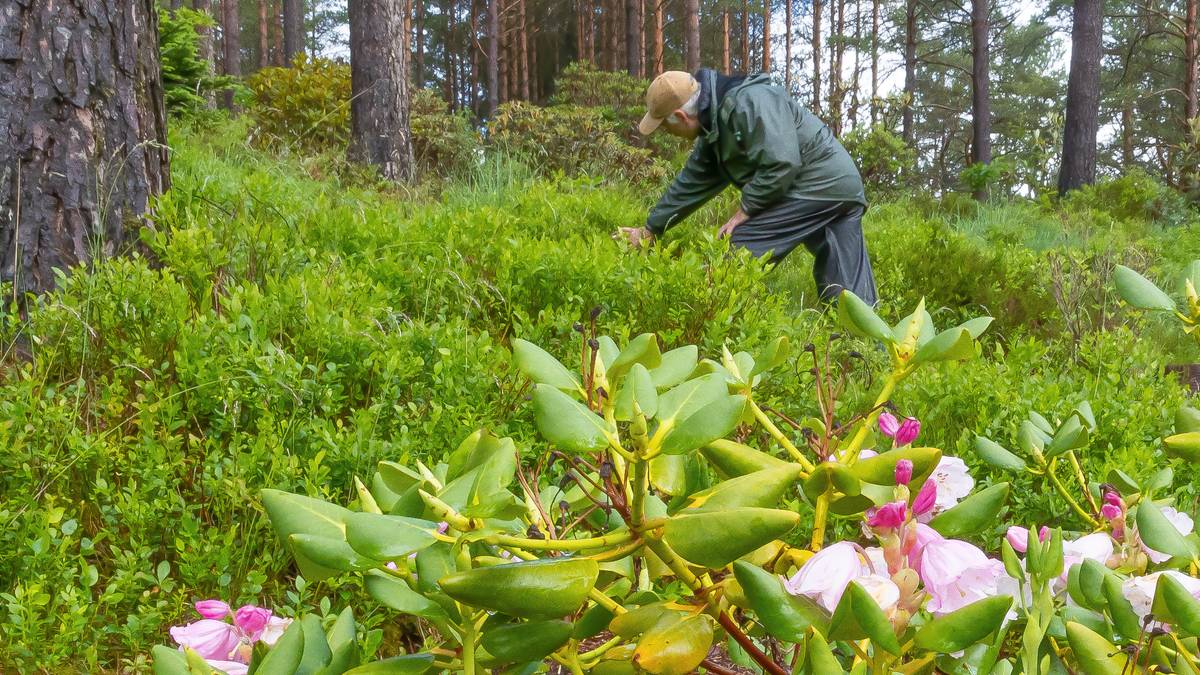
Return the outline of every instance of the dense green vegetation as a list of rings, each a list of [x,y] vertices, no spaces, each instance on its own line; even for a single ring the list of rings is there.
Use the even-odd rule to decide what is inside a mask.
[[[649,254],[631,254],[610,240],[613,229],[640,221],[653,195],[617,180],[538,176],[537,162],[495,152],[440,192],[416,198],[374,188],[321,159],[286,159],[247,146],[239,123],[177,131],[173,139],[173,188],[160,202],[142,254],[62,279],[61,289],[28,308],[28,322],[7,322],[5,370],[0,397],[0,486],[2,623],[0,661],[16,669],[111,671],[146,668],[149,649],[204,596],[266,603],[284,613],[316,610],[331,615],[352,599],[372,644],[397,644],[403,628],[370,609],[354,582],[300,583],[262,513],[257,491],[270,487],[348,502],[354,475],[368,476],[378,460],[439,459],[476,427],[513,437],[535,457],[545,445],[533,428],[525,381],[511,365],[510,339],[527,338],[566,359],[579,351],[572,325],[599,307],[598,327],[620,341],[651,330],[669,347],[693,343],[716,355],[724,343],[754,352],[780,335],[825,345],[839,328],[816,307],[805,253],[772,271],[711,236],[733,202],[719,199]],[[1099,428],[1081,460],[1098,475],[1118,466],[1139,480],[1156,470],[1156,450],[1186,392],[1162,366],[1199,360],[1194,344],[1150,318],[1126,314],[1111,289],[1110,272],[1120,262],[1160,279],[1178,273],[1200,247],[1195,215],[1147,177],[1134,172],[1058,203],[904,199],[879,203],[869,211],[866,226],[887,319],[895,323],[922,295],[939,326],[984,313],[997,317],[976,362],[926,368],[893,399],[898,410],[922,418],[924,441],[983,469],[969,448],[975,434],[1008,440],[1031,410],[1062,416],[1081,399],[1091,400]],[[809,367],[795,356],[758,396],[797,418],[814,413]],[[886,356],[863,342],[847,338],[832,341],[833,354],[856,370],[842,403],[850,411],[860,409]],[[1010,501],[1012,522],[1047,521],[1079,529],[1063,501],[1028,478]],[[1179,475],[1184,503],[1192,503],[1200,487],[1195,475]]]

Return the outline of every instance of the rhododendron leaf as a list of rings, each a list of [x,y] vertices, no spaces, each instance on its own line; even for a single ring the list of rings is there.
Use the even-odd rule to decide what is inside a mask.
[[[1090,559],[1086,559],[1078,565],[1079,571],[1079,586],[1081,605],[1096,611],[1103,611],[1107,605],[1107,598],[1103,591],[1103,583],[1105,578],[1112,575],[1111,571],[1097,561]]]
[[[872,486],[868,484],[863,484],[864,490],[862,494],[841,497],[833,500],[830,504],[829,509],[830,513],[841,516],[850,516],[860,514],[872,507],[886,503],[886,498],[882,502],[874,500],[866,494],[867,489],[881,486]]]
[[[766,631],[777,639],[792,642],[800,642],[814,625],[818,630],[827,631],[830,617],[825,610],[808,597],[792,595],[786,591],[780,578],[756,566],[744,561],[738,561],[733,564],[735,576],[749,605]]]
[[[1002,482],[976,492],[949,509],[941,513],[928,524],[945,537],[954,538],[978,532],[995,523],[999,513],[1006,503],[1010,492],[1010,483]]]
[[[961,326],[947,330],[940,333],[919,348],[913,357],[911,362],[915,364],[968,359],[975,356],[975,342],[970,332]]]
[[[614,402],[616,419],[622,421],[629,421],[634,419],[634,401],[647,419],[653,418],[657,411],[658,399],[656,390],[649,372],[642,364],[634,364],[622,383]]]
[[[359,651],[357,643],[357,631],[352,609],[347,606],[338,616],[326,635],[326,641],[329,646],[331,654],[328,664],[318,675],[334,675],[342,673],[359,664]]]
[[[701,453],[722,477],[730,478],[768,469],[780,468],[789,464],[785,461],[745,445],[725,439],[719,439],[701,448]]]
[[[682,454],[690,452],[727,435],[738,425],[745,407],[747,399],[743,396],[732,396],[724,395],[699,409],[679,422],[667,433],[660,446],[661,450],[664,454]]]
[[[513,338],[512,343],[512,351],[514,363],[520,371],[536,384],[544,384],[567,391],[581,391],[581,387],[575,374],[570,371],[557,359],[539,346],[519,338]]]
[[[892,486],[895,482],[895,466],[902,459],[909,459],[913,464],[911,485],[915,494],[938,465],[942,455],[938,448],[922,448],[906,447],[859,460],[851,466],[851,471],[863,481],[875,485]]]
[[[645,632],[658,623],[663,616],[669,614],[681,618],[685,612],[670,608],[666,602],[652,602],[652,603],[637,607],[617,616],[611,620],[608,627],[612,633],[625,639],[632,639]]]
[[[703,407],[728,395],[728,390],[724,374],[714,373],[689,380],[661,394],[658,399],[658,408],[656,417],[661,424],[659,432],[667,432],[676,422],[687,418]]]
[[[994,320],[992,317],[983,316],[971,319],[958,326],[965,330],[970,334],[972,338],[977,339],[990,327]]]
[[[295,673],[300,665],[305,653],[305,633],[301,621],[293,621],[270,649],[255,672],[265,675],[274,673],[289,674]]]
[[[419,590],[426,594],[439,590],[437,583],[441,578],[456,571],[456,563],[454,554],[449,543],[439,542],[418,552],[415,560]]]
[[[481,637],[481,644],[497,662],[506,663],[541,660],[556,650],[571,638],[573,627],[571,623],[563,620],[544,621],[513,623],[485,630]]]
[[[897,656],[900,652],[900,646],[889,620],[869,593],[855,581],[851,581],[847,586],[830,620],[829,637],[835,640],[856,640],[869,637],[875,646]]]
[[[1117,265],[1113,273],[1114,282],[1119,295],[1128,303],[1136,308],[1150,310],[1175,311],[1176,306],[1169,296],[1152,282],[1137,272],[1123,265]]]
[[[1158,470],[1146,483],[1145,490],[1147,496],[1151,495],[1153,492],[1169,488],[1173,484],[1174,472],[1171,467],[1164,467]]]
[[[862,337],[873,338],[890,344],[895,341],[890,328],[875,312],[869,305],[848,289],[839,294],[838,311],[841,325],[853,333]]]
[[[925,344],[936,335],[936,329],[933,323],[932,317],[925,308],[925,302],[923,297],[914,311],[902,319],[894,326],[890,328],[895,343],[903,343],[911,330],[915,330],[917,346]]]
[[[1187,406],[1181,406],[1176,412],[1174,429],[1177,434],[1182,434],[1192,432],[1200,432],[1200,410]]]
[[[1083,675],[1124,675],[1131,672],[1138,673],[1139,669],[1130,670],[1128,661],[1131,657],[1099,634],[1083,625],[1075,622],[1067,622],[1066,627],[1067,640]]]
[[[1139,493],[1141,489],[1139,483],[1123,471],[1115,468],[1110,470],[1106,477],[1107,482],[1115,486],[1123,494]]]
[[[842,675],[846,672],[834,656],[828,643],[818,631],[810,631],[806,639],[804,664],[801,672],[805,675]]]
[[[598,355],[600,363],[596,367],[603,366],[605,370],[611,367],[621,351],[615,341],[609,335],[603,335],[598,338],[599,349],[598,347]]]
[[[774,508],[798,479],[803,468],[798,464],[784,464],[783,466],[759,471],[723,481],[712,487],[689,496],[688,501],[688,508],[725,508],[748,507]]]
[[[445,617],[446,613],[438,604],[423,595],[412,590],[405,581],[377,570],[370,570],[363,575],[364,585],[369,595],[382,604],[403,614],[433,619]]]
[[[1040,433],[1044,441],[1047,443],[1054,433],[1054,426],[1042,415],[1035,411],[1030,411],[1028,415],[1028,419]]]
[[[1195,637],[1200,635],[1200,600],[1191,595],[1183,585],[1169,574],[1163,574],[1158,577],[1153,602],[1152,612],[1157,619],[1171,624],[1174,630],[1183,635]]]
[[[950,653],[960,651],[978,642],[999,629],[1007,614],[1012,603],[1012,598],[1008,596],[995,596],[976,601],[950,613],[934,618],[919,629],[913,637],[915,645],[923,649],[940,653]]]
[[[1051,533],[1049,539],[1041,546],[1041,555],[1037,567],[1037,572],[1044,579],[1049,580],[1059,577],[1062,573],[1064,565],[1063,542],[1061,528],[1055,528]]]
[[[661,355],[656,336],[650,333],[644,333],[631,340],[607,366],[606,371],[606,377],[610,383],[614,383],[626,374],[634,364],[640,364],[648,369],[658,367],[661,362]]]
[[[572,638],[579,640],[585,640],[598,634],[605,630],[614,617],[613,612],[601,604],[595,604],[587,610],[574,624],[572,630]],[[605,593],[612,593],[611,589]]]
[[[758,356],[755,360],[755,365],[750,374],[751,377],[775,368],[785,362],[790,354],[790,342],[786,336],[780,336],[771,342]]]
[[[1097,429],[1097,425],[1091,405],[1089,401],[1084,400],[1077,404],[1074,411],[1080,418],[1089,432],[1093,432]]]
[[[379,566],[383,562],[358,554],[345,540],[304,534],[296,534],[289,537],[289,542],[296,553],[299,563],[300,556],[323,568],[340,572],[364,570]]]
[[[1176,557],[1190,558],[1196,553],[1193,544],[1186,539],[1165,516],[1158,505],[1149,500],[1144,500],[1138,504],[1136,516],[1138,532],[1145,544],[1154,550]]]
[[[340,569],[321,564],[307,555],[296,550],[290,539],[292,535],[305,534],[336,540],[343,540],[345,536],[345,519],[353,512],[335,504],[305,496],[265,488],[261,493],[264,508],[278,537],[292,551],[302,575],[311,582],[330,577]]]
[[[153,671],[155,675],[192,675],[184,652],[162,645],[157,645],[152,648],[153,662]]]
[[[687,465],[688,457],[681,455],[661,455],[649,460],[649,473],[651,484],[658,490],[668,495],[681,495],[686,494],[688,485],[687,476]]]
[[[1164,445],[1168,455],[1185,460],[1191,463],[1200,462],[1200,430],[1173,435],[1164,439]]]
[[[1046,448],[1046,457],[1053,457],[1086,445],[1088,441],[1088,433],[1078,417],[1073,415],[1069,417],[1059,428]]]
[[[561,391],[548,385],[538,384],[533,395],[535,421],[539,431],[545,439],[565,451],[579,453],[596,451],[607,447],[609,435],[613,432],[605,420],[580,403]]]
[[[1001,539],[1001,558],[1006,572],[1011,578],[1019,580],[1024,580],[1025,574],[1015,550],[1007,538]]]
[[[348,542],[353,549],[364,556],[380,560],[399,560],[434,543],[437,524],[430,521],[404,517],[364,513],[351,513],[346,521]]]
[[[685,675],[694,671],[706,657],[711,647],[714,635],[712,619],[704,614],[681,617],[665,616],[645,633],[639,641],[631,662],[647,672],[656,675]]]
[[[1028,421],[1024,421],[1020,425],[1017,436],[1018,444],[1022,452],[1029,456],[1034,456],[1042,451],[1045,447],[1046,442],[1041,431],[1032,423]]]
[[[1122,591],[1122,582],[1114,575],[1107,575],[1102,582],[1102,591],[1106,599],[1106,612],[1118,634],[1128,640],[1136,640],[1141,633],[1142,625],[1130,602],[1126,599]]]
[[[800,522],[800,515],[791,511],[760,508],[734,508],[711,511],[707,510],[684,510],[669,519],[664,527],[664,541],[678,554],[689,562],[714,569],[722,567],[791,531]]]
[[[328,644],[320,617],[312,614],[306,614],[295,623],[300,623],[304,638],[301,662],[293,672],[298,673],[318,673],[328,665],[332,657],[332,652]]]
[[[1067,605],[1063,607],[1059,610],[1062,616],[1062,629],[1064,639],[1065,637],[1065,626],[1066,622],[1075,622],[1081,624],[1094,631],[1099,632],[1111,632],[1106,618],[1101,614],[1083,607],[1079,607]]]
[[[446,594],[462,603],[525,618],[558,618],[574,612],[581,606],[594,586],[599,573],[598,563],[592,559],[571,557],[567,558],[553,558],[477,568],[451,574],[441,578],[437,583]]]
[[[412,654],[408,655],[392,657],[363,665],[346,672],[344,675],[413,675],[426,672],[433,666],[434,656],[430,654]]]
[[[998,468],[1014,471],[1024,471],[1027,467],[1026,462],[1022,459],[989,439],[977,435],[974,442],[974,448],[978,456],[987,463]]]
[[[663,389],[674,386],[684,381],[692,373],[696,366],[698,358],[698,348],[694,345],[689,345],[662,353],[659,365],[649,370],[653,384],[658,389]]]
[[[511,438],[499,438],[489,433],[485,429],[480,429],[469,435],[450,455],[447,461],[446,477],[447,481],[451,481],[478,467],[495,462],[497,456],[513,456],[516,450],[515,444]]]

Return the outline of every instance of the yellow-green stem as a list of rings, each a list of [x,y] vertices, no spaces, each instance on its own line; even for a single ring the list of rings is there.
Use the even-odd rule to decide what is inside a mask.
[[[812,472],[816,466],[804,455],[770,419],[755,402],[750,401],[751,408],[755,417],[774,439],[789,453],[796,462],[802,465],[807,472]]]
[[[475,628],[473,615],[465,615],[464,620],[461,626],[462,630],[462,639],[461,643],[463,648],[462,658],[463,662],[463,672],[469,675],[474,675],[475,671]]]
[[[1074,475],[1080,486],[1092,510],[1092,513],[1098,513],[1099,509],[1089,489],[1086,478],[1082,471],[1080,463],[1075,453],[1072,449],[1067,454],[1073,469]]]
[[[610,649],[620,644],[623,640],[619,635],[614,637],[589,651],[579,655],[579,659],[590,667],[595,664],[586,663],[595,660],[602,656]]]
[[[579,551],[613,546],[626,543],[634,539],[634,533],[629,531],[611,533],[597,537],[574,539],[534,539],[500,534],[485,538],[487,542],[502,546],[516,546],[524,549],[539,550],[568,551]]]
[[[851,441],[841,452],[845,458],[844,463],[853,464],[856,460],[868,435],[870,429],[875,423],[881,411],[882,406],[889,400],[896,386],[908,373],[907,369],[902,368],[893,371],[885,381],[882,389],[876,399],[870,412],[860,425]]]
[[[640,528],[644,521],[644,514],[645,502],[649,487],[648,462],[640,459],[633,461],[631,468],[630,485],[630,526],[634,529]]]
[[[1079,516],[1093,528],[1097,527],[1098,523],[1095,518],[1086,512],[1070,494],[1054,472],[1056,467],[1057,460],[1051,460],[1045,467],[1046,475],[1048,476],[1055,488],[1063,498]]]
[[[812,534],[810,542],[810,550],[814,552],[819,551],[823,546],[824,537],[830,500],[830,494],[827,490],[819,496],[816,501],[814,513],[814,522]]]

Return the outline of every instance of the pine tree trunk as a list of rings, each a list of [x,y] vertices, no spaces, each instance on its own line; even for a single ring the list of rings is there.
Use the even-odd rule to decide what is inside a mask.
[[[978,164],[987,164],[991,163],[989,73],[990,69],[989,24],[989,0],[972,0],[971,9],[972,49],[972,107],[973,113],[971,162]],[[974,192],[975,199],[983,200],[987,198],[986,187]],[[1095,62],[1098,68],[1099,62],[1098,56]]]
[[[913,109],[916,87],[916,61],[917,27],[916,20],[917,0],[906,0],[905,31],[904,62],[905,68],[903,113],[902,118],[902,135],[904,140],[911,148],[914,144],[914,130]]]
[[[402,28],[405,38],[408,43],[405,48],[409,51],[406,60],[406,68],[405,77],[408,82],[412,83],[412,35],[413,23],[412,19],[413,7],[413,0],[404,0],[402,9],[403,13]],[[423,0],[416,0],[419,2]]]
[[[420,90],[425,86],[425,37],[424,33],[425,15],[425,4],[427,0],[415,0],[415,16],[413,21],[415,33],[414,40],[414,62],[412,70],[412,81],[415,89]]]
[[[258,65],[259,69],[268,67],[270,63],[269,46],[269,32],[267,0],[258,0]]]
[[[282,10],[281,3],[277,0],[269,0],[270,10],[270,41],[272,46],[271,55],[272,56],[271,63],[275,66],[281,66],[285,65],[284,49],[283,50]]]
[[[480,0],[471,0],[470,10],[469,39],[469,47],[471,54],[469,82],[469,99],[472,113],[476,118],[480,118],[484,115],[480,105],[481,77],[481,60],[483,56],[479,28],[479,18],[481,11]]]
[[[237,0],[222,0],[222,21],[223,71],[225,75],[236,77],[241,76],[240,61],[240,32]],[[223,106],[228,110],[232,110],[234,106],[233,93],[232,89],[226,89],[223,94]]]
[[[685,24],[686,44],[685,67],[688,72],[693,73],[700,69],[700,55],[699,0],[684,0],[685,12]]]
[[[1135,161],[1134,156],[1134,138],[1133,103],[1131,99],[1126,98],[1122,108],[1121,126],[1122,152],[1122,164],[1127,167],[1132,167]]]
[[[457,104],[455,86],[455,69],[454,46],[456,29],[453,4],[453,0],[442,0],[441,7],[441,12],[445,20],[445,31],[442,42],[443,97],[452,111],[457,109]]]
[[[770,31],[771,17],[771,0],[764,0],[762,18],[763,16],[762,41],[762,71],[769,75],[771,71],[771,35]]]
[[[530,91],[530,66],[528,42],[529,25],[527,19],[526,0],[517,0],[517,34],[518,60],[520,93],[522,100],[531,100]]]
[[[1185,104],[1185,116],[1187,120],[1192,120],[1200,116],[1200,94],[1197,83],[1200,55],[1198,51],[1198,36],[1197,16],[1199,0],[1186,0],[1185,19],[1185,52],[1184,59],[1185,75],[1184,82]]]
[[[576,10],[576,61],[586,61],[585,19],[586,3],[582,0],[576,0],[575,6]]]
[[[643,51],[642,18],[639,8],[643,0],[625,0],[626,45],[627,69],[631,76],[638,77],[643,77],[641,65]]]
[[[812,107],[814,112],[820,111],[822,98],[821,93],[822,86],[821,77],[821,47],[822,0],[813,0],[812,5],[813,18],[812,31],[812,51],[813,73],[812,81],[813,93]],[[915,0],[908,0],[914,3]]]
[[[487,71],[488,87],[487,92],[489,117],[494,117],[500,102],[500,90],[502,81],[499,69],[500,64],[499,47],[500,26],[499,17],[499,0],[485,0],[487,4]]]
[[[872,0],[872,7],[871,52],[871,103],[870,108],[872,125],[878,124],[879,106],[879,39],[880,17],[880,0]]]
[[[838,17],[839,13],[838,9],[845,0],[838,0],[838,3],[829,5],[829,37],[828,41],[829,59],[829,86],[827,123],[835,136],[840,136],[841,126],[841,99],[842,89],[841,66],[839,55],[842,38]]]
[[[723,37],[722,42],[723,46],[722,51],[722,72],[727,74],[731,72],[730,32],[731,28],[730,23],[730,14],[729,10],[722,11],[723,30],[722,28]]]
[[[785,14],[785,55],[784,70],[785,86],[789,92],[791,92],[792,72],[792,43],[793,21],[793,11],[792,0],[784,0]]]
[[[304,21],[305,15],[304,0],[283,0],[284,61],[290,66],[296,56],[304,52]]]
[[[197,31],[199,36],[198,45],[198,56],[209,64],[209,73],[216,73],[214,57],[212,28],[208,26],[198,26]],[[213,16],[211,0],[193,0],[193,9]]]
[[[415,177],[409,127],[409,88],[406,76],[408,55],[407,38],[403,31],[403,8],[401,0],[353,0],[349,5],[352,98],[351,105],[352,140],[349,153],[351,160],[376,167],[385,179],[398,182],[406,182]]]
[[[851,88],[852,94],[848,117],[850,130],[857,128],[858,112],[860,105],[861,50],[858,46],[862,44],[862,27],[861,2],[855,4],[854,33],[855,40],[854,59]]]
[[[653,68],[655,77],[664,71],[664,6],[665,0],[651,0],[654,4],[654,31],[653,54]]]
[[[1100,69],[1102,54],[1103,0],[1075,0],[1072,34],[1071,62],[1068,84],[1062,160],[1058,184],[1059,195],[1095,181],[1100,88]]]
[[[587,12],[585,16],[585,59],[593,65],[597,65],[597,61],[595,55],[596,27],[595,16],[596,8],[594,0],[586,0]]]
[[[128,0],[119,3],[94,0],[7,3],[0,13],[0,174],[0,278],[14,285],[14,294],[54,289],[56,268],[65,271],[125,252],[135,243],[152,198],[168,188],[170,175],[157,38],[158,19],[154,0]]]
[[[750,12],[748,0],[743,0],[743,4],[741,14],[741,55],[740,70],[746,73],[750,73]]]

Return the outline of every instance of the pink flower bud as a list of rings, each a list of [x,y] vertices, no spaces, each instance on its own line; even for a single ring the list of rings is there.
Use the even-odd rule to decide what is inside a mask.
[[[1028,545],[1028,529],[1020,526],[1010,526],[1006,533],[1006,539],[1015,551],[1019,553],[1026,553]]]
[[[194,606],[197,612],[206,619],[210,619],[217,620],[225,618],[230,612],[230,606],[225,602],[215,599],[197,601]]]
[[[237,610],[235,614],[234,622],[241,630],[250,635],[252,640],[255,640],[261,632],[267,625],[272,616],[272,612],[263,608],[251,605],[244,605]]]
[[[1119,493],[1110,488],[1106,488],[1103,493],[1103,499],[1105,503],[1120,507],[1124,505]]]
[[[936,483],[932,480],[927,480],[922,487],[914,501],[912,507],[914,515],[922,515],[931,511],[935,505],[937,500],[937,490]]]
[[[1120,506],[1110,503],[1104,503],[1100,509],[1100,515],[1107,520],[1114,520],[1122,517],[1123,512]]]
[[[894,438],[899,428],[899,423],[896,417],[890,413],[885,411],[880,414],[878,418],[878,423],[880,431],[886,436]]]
[[[868,517],[868,525],[874,528],[897,528],[905,522],[907,509],[905,502],[892,502],[878,508]]]
[[[440,534],[444,534],[448,531],[449,527],[448,522],[442,521],[437,524],[437,532]]]
[[[912,461],[908,459],[900,459],[895,466],[895,481],[897,485],[908,485],[912,479],[913,467]]]
[[[1051,532],[1050,528],[1044,525],[1039,528],[1038,537],[1039,541],[1044,543],[1050,538]]]
[[[920,422],[915,418],[908,417],[900,425],[894,437],[895,445],[900,446],[910,445],[918,436],[920,429]]]

